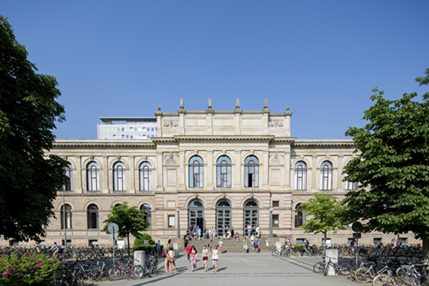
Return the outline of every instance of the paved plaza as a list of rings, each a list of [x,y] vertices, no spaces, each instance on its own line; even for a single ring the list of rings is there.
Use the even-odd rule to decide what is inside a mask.
[[[342,285],[352,285],[357,286],[356,282],[351,281],[349,277],[339,276],[331,277],[313,273],[312,266],[322,259],[305,257],[281,258],[274,257],[269,253],[252,254],[236,253],[225,253],[220,256],[218,273],[213,273],[210,259],[208,272],[204,272],[204,267],[202,261],[198,259],[197,266],[197,271],[192,272],[186,256],[182,255],[176,261],[178,274],[164,274],[164,267],[160,268],[159,275],[150,278],[146,277],[140,280],[122,280],[114,282],[102,282],[98,285],[105,286],[128,286],[151,285],[167,286],[176,285],[202,285],[206,286],[215,285],[227,286],[232,285],[238,286],[243,285],[249,286],[254,285],[262,286],[281,285],[310,285],[314,286],[321,285],[327,285],[331,286]]]

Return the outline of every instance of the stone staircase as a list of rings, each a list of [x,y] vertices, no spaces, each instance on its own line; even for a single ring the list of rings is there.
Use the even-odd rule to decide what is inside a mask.
[[[223,241],[223,253],[232,253],[243,252],[243,247],[242,238],[240,238],[238,243],[235,239],[233,240],[229,240]],[[275,249],[275,242],[278,241],[278,238],[270,237],[261,237],[259,240],[259,246],[260,252],[270,252]],[[195,240],[189,241],[188,245],[195,246],[199,253],[205,244],[207,246],[210,241],[209,239],[202,239],[200,240]],[[171,243],[179,243],[179,252],[184,254],[184,242],[183,238],[174,238]],[[253,249],[250,249],[250,240],[248,244],[249,246],[249,252],[253,252]],[[216,245],[219,241],[219,239],[215,239],[214,242]],[[268,246],[267,244],[268,241]]]

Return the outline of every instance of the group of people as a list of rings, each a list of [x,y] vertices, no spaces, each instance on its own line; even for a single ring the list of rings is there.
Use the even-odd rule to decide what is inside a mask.
[[[247,253],[249,249],[249,241],[250,240],[250,248],[254,250],[252,251],[255,253],[259,253],[259,239],[256,235],[256,237],[252,234],[248,241],[246,236],[245,238],[244,236],[243,241],[243,249],[244,253]]]
[[[205,269],[204,272],[206,272],[208,268],[207,264],[210,256],[212,261],[213,271],[215,273],[217,273],[219,257],[220,253],[222,253],[222,246],[218,248],[218,244],[213,247],[214,248],[209,250],[206,245],[204,245],[201,254],[202,261]],[[192,272],[196,271],[197,269],[196,263],[198,259],[198,252],[195,246],[187,246],[186,250],[188,258],[189,263],[191,264],[191,268]],[[220,240],[219,245],[222,245],[222,242]]]

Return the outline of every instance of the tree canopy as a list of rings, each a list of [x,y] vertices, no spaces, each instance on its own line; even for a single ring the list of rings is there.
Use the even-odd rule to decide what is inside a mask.
[[[382,97],[384,92],[375,88],[370,99],[376,103],[365,111],[363,119],[369,122],[362,128],[350,127],[345,134],[352,137],[355,144],[357,156],[344,167],[347,181],[358,182],[358,190],[348,193],[344,201],[348,205],[343,217],[350,222],[360,220],[363,225],[362,232],[379,231],[385,233],[402,233],[413,232],[416,238],[422,238],[425,255],[429,246],[429,128],[429,93],[425,93],[420,102],[413,100],[418,93],[404,94],[399,100],[388,100]],[[426,77],[420,77],[416,79],[421,85],[429,84],[429,69],[426,69]]]
[[[53,76],[36,73],[37,69],[27,58],[28,53],[23,45],[17,42],[13,33],[10,23],[0,15],[0,235],[20,241],[29,239],[40,240],[39,236],[45,236],[43,225],[48,225],[54,215],[52,202],[67,179],[63,169],[67,162],[55,155],[45,156],[45,152],[49,151],[52,147],[55,137],[52,131],[56,127],[55,123],[65,120],[63,106],[55,101],[61,94],[57,87],[57,81]]]
[[[334,235],[339,229],[345,230],[346,228],[341,222],[340,217],[342,213],[344,207],[342,206],[341,202],[337,200],[337,197],[330,195],[320,194],[314,193],[312,198],[311,198],[305,203],[301,203],[304,212],[308,215],[312,216],[312,218],[305,221],[304,225],[300,226],[300,228],[305,229],[306,233],[324,233],[324,244],[326,241],[328,231],[332,231]]]
[[[144,213],[139,210],[136,206],[128,206],[128,202],[124,202],[121,206],[112,206],[110,212],[107,216],[107,219],[104,221],[105,225],[102,231],[104,232],[108,232],[108,225],[111,223],[115,223],[119,226],[118,235],[120,237],[127,237],[128,243],[128,252],[130,252],[130,248],[129,237],[131,233],[135,238],[139,236],[141,232],[145,231],[149,225],[149,223],[146,219]]]

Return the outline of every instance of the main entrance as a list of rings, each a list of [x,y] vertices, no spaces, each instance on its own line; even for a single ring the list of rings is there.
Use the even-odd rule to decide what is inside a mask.
[[[231,228],[231,208],[230,204],[227,200],[223,199],[218,202],[216,209],[216,220],[217,234],[219,237],[223,237],[226,232]]]
[[[202,203],[198,199],[194,199],[196,200],[192,200],[189,204],[188,217],[189,218],[188,223],[188,227],[194,226],[193,227],[199,226],[201,228],[205,227],[204,226],[204,207]]]
[[[256,228],[259,224],[259,208],[257,203],[255,200],[251,199],[252,200],[247,200],[244,205],[244,219],[243,234],[246,235],[248,234],[247,229],[248,225],[250,224],[252,228],[252,233],[255,233]]]

